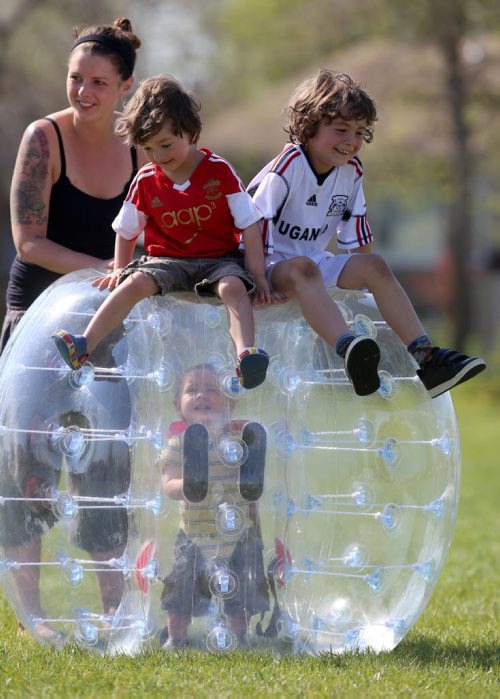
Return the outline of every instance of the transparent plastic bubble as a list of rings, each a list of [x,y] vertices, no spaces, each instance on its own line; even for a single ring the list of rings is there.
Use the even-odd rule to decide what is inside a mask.
[[[347,325],[353,321],[353,314],[351,309],[344,303],[339,301],[337,305],[341,313],[343,318]]]
[[[209,580],[209,585],[211,593],[216,597],[223,599],[230,599],[236,595],[240,589],[240,585],[238,577],[234,572],[226,568],[221,568],[212,574]]]
[[[220,459],[225,465],[231,468],[237,468],[246,461],[248,454],[248,447],[243,440],[235,437],[226,435],[221,437],[218,442],[217,448],[217,452]]]
[[[384,528],[388,532],[395,532],[399,528],[401,520],[401,513],[400,508],[396,505],[391,503],[386,506],[380,516],[380,520]]]
[[[373,424],[367,417],[362,417],[358,422],[356,434],[361,444],[366,446],[370,446],[374,443],[375,439],[375,429]]]
[[[237,375],[235,374],[234,369],[227,369],[219,372],[218,379],[220,388],[224,395],[234,400],[237,400],[244,397],[246,390],[241,384]]]
[[[154,373],[154,378],[157,384],[160,391],[165,392],[171,389],[174,383],[175,379],[175,374],[171,365],[168,361],[164,360],[157,369]]]
[[[94,646],[98,643],[99,637],[99,632],[98,628],[94,625],[86,621],[83,621],[76,626],[75,637],[82,645],[90,647]]]
[[[207,305],[204,311],[203,319],[204,323],[208,328],[213,329],[219,327],[222,323],[224,315],[224,310],[218,306]]]
[[[159,335],[164,336],[169,334],[172,330],[173,323],[172,319],[172,315],[168,312],[157,310],[155,310],[148,316],[147,321],[150,325]]]
[[[217,626],[209,632],[206,641],[206,645],[209,651],[213,653],[225,653],[237,648],[238,642],[236,635],[225,624]]]
[[[242,509],[236,505],[230,503],[224,502],[217,509],[217,513],[215,519],[215,524],[219,532],[228,536],[235,536],[240,534],[245,524],[246,520],[245,515]]]
[[[380,369],[379,374],[380,382],[380,386],[378,391],[381,396],[386,400],[390,400],[394,398],[396,394],[397,390],[397,386],[396,382],[393,376],[388,372]]]
[[[355,314],[353,321],[354,329],[356,334],[359,335],[367,336],[373,339],[377,338],[377,329],[373,321],[367,316],[363,314]]]
[[[83,566],[79,563],[72,560],[68,560],[63,564],[65,577],[72,587],[78,587],[82,584],[84,576],[84,570]]]
[[[77,370],[71,372],[69,376],[69,383],[73,388],[78,389],[88,385],[94,380],[95,376],[95,367],[89,360]]]
[[[408,633],[426,607],[446,559],[456,519],[460,473],[460,441],[450,394],[433,401],[419,380],[413,358],[382,319],[369,293],[337,290],[332,296],[354,332],[376,337],[381,350],[380,391],[368,400],[356,396],[339,359],[305,323],[296,302],[255,308],[256,344],[271,356],[266,380],[258,390],[243,389],[235,372],[235,351],[229,338],[225,308],[212,298],[209,304],[193,294],[173,294],[140,301],[122,324],[92,352],[92,362],[73,372],[63,362],[49,336],[59,327],[80,334],[108,294],[92,287],[88,270],[63,276],[31,306],[0,359],[0,547],[0,586],[19,619],[41,643],[31,618],[64,630],[65,640],[100,653],[135,654],[160,645],[154,630],[165,628],[168,618],[163,599],[193,610],[186,651],[222,653],[248,648],[275,654],[390,650]],[[208,392],[189,413],[184,378],[200,364],[204,370],[194,377],[193,393]],[[231,628],[231,613],[252,608],[243,644]],[[40,585],[22,593],[27,570]],[[113,588],[115,613],[99,591]],[[281,610],[276,620],[268,572]],[[199,376],[215,380],[206,388]],[[48,642],[59,649],[60,637]],[[175,586],[180,576],[185,592]]]
[[[62,452],[68,456],[74,457],[81,453],[85,447],[85,437],[81,429],[77,426],[70,426],[64,430],[59,440],[59,444]]]
[[[77,515],[78,507],[73,498],[68,492],[60,492],[54,495],[53,500],[52,507],[56,517],[66,521],[72,520]]]
[[[368,564],[369,558],[369,554],[365,547],[358,544],[351,544],[346,550],[344,554],[344,561],[347,566],[355,568],[361,568]]]

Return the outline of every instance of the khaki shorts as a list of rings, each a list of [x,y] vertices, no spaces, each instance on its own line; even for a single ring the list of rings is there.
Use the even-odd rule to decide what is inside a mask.
[[[249,293],[253,292],[255,285],[253,278],[246,270],[244,266],[244,256],[240,253],[229,253],[218,258],[178,258],[142,256],[139,260],[135,260],[125,267],[119,277],[119,283],[123,282],[125,278],[138,271],[148,275],[153,278],[160,288],[161,295],[176,292],[194,292],[201,296],[211,296],[215,294],[214,286],[223,278],[229,276],[236,276],[242,280]]]

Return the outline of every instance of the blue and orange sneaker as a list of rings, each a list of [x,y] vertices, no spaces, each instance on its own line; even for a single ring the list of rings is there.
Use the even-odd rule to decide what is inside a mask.
[[[61,357],[70,368],[76,370],[80,368],[88,359],[87,342],[85,337],[73,335],[61,329],[54,333],[51,337],[57,348]]]

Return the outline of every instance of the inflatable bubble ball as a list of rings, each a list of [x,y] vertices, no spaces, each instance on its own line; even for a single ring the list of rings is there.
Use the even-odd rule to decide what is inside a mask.
[[[431,400],[416,375],[414,360],[382,319],[370,294],[336,291],[333,295],[352,331],[376,338],[381,350],[380,391],[363,399],[355,394],[338,356],[304,322],[295,303],[255,309],[257,341],[271,356],[266,381],[256,389],[244,390],[235,372],[236,360],[222,304],[183,293],[143,300],[77,371],[67,368],[49,337],[58,327],[79,334],[107,295],[91,285],[93,272],[86,270],[67,275],[45,291],[23,318],[2,357],[0,376],[0,580],[5,594],[22,624],[42,643],[59,647],[71,643],[103,653],[133,653],[156,647],[223,653],[251,649],[294,654],[393,649],[413,626],[429,600],[448,552],[456,515],[460,467],[459,437],[450,394]]]

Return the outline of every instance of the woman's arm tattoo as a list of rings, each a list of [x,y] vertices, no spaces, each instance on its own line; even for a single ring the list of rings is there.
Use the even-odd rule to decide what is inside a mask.
[[[20,156],[21,160],[19,173],[17,179],[17,185],[13,193],[12,215],[16,223],[22,225],[36,224],[44,226],[47,222],[47,207],[43,200],[42,193],[48,174],[49,151],[47,138],[41,128],[36,128],[29,137]]]

